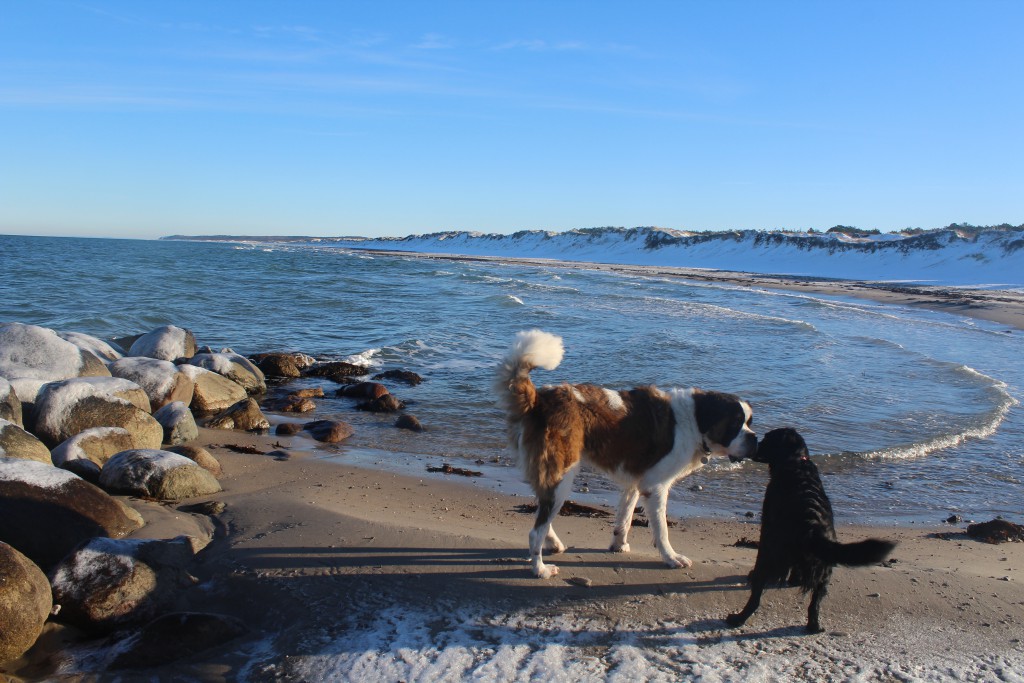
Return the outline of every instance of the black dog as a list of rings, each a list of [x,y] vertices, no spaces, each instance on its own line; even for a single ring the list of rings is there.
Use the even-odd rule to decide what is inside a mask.
[[[805,441],[796,430],[786,428],[773,430],[765,434],[753,459],[769,465],[770,477],[763,504],[761,533],[758,553],[755,565],[749,576],[751,595],[743,611],[728,616],[726,620],[730,627],[740,627],[758,608],[765,585],[785,582],[812,594],[808,612],[807,631],[814,634],[822,631],[819,621],[820,603],[826,594],[833,567],[838,564],[850,566],[865,566],[884,560],[896,545],[891,541],[874,539],[844,544],[837,542],[831,506],[815,465],[810,461]]]

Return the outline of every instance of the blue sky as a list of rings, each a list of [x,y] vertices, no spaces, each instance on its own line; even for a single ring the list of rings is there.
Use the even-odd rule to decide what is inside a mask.
[[[0,14],[0,233],[142,237],[178,234],[404,235],[452,229],[486,231],[654,225],[680,229],[823,229],[839,224],[886,230],[940,227],[952,222],[1024,224],[1024,66],[1022,2],[425,2],[144,2],[8,0]]]

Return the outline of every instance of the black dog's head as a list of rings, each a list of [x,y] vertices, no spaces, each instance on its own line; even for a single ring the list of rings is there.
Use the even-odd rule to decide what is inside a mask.
[[[809,457],[809,453],[805,442],[801,435],[793,428],[779,428],[770,431],[765,434],[759,444],[753,460],[771,465]]]

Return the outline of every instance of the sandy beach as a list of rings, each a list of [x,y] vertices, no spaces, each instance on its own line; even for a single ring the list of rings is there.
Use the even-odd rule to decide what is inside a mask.
[[[699,675],[708,680],[1019,680],[1024,666],[1024,543],[989,545],[967,538],[963,524],[925,528],[840,527],[841,541],[876,535],[900,541],[888,563],[864,569],[837,568],[823,611],[824,635],[803,635],[806,601],[794,588],[769,591],[760,611],[741,630],[728,630],[721,618],[742,606],[747,594],[744,581],[757,551],[735,544],[758,536],[757,520],[682,519],[671,531],[674,545],[695,560],[691,570],[670,570],[659,562],[646,528],[635,528],[630,555],[607,553],[611,519],[561,516],[557,526],[569,550],[553,559],[562,572],[548,582],[531,577],[526,560],[526,536],[533,518],[519,509],[529,498],[496,493],[482,479],[415,472],[399,475],[345,465],[343,451],[305,450],[308,441],[204,429],[199,440],[223,463],[223,492],[203,500],[224,502],[224,511],[211,517],[132,498],[129,502],[150,522],[135,536],[165,538],[183,533],[210,539],[193,571],[199,582],[182,593],[180,609],[240,616],[251,630],[236,641],[145,673],[161,680],[523,680],[662,680]],[[68,675],[68,680],[100,680],[106,651],[67,628],[51,624],[37,646],[8,672],[30,680]]]

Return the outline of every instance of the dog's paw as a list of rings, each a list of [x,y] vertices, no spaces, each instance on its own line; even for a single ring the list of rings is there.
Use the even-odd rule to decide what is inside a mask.
[[[665,558],[666,565],[671,568],[683,568],[683,569],[691,567],[693,563],[687,556],[676,554],[669,557]]]
[[[808,623],[805,628],[806,632],[809,634],[816,634],[823,633],[824,629],[817,623]]]
[[[734,628],[741,626],[745,623],[746,619],[741,613],[734,613],[736,614],[731,614],[726,617],[725,620],[728,626]]]
[[[625,543],[616,541],[612,543],[609,549],[610,552],[621,553],[628,553],[631,549],[629,543]]]
[[[537,577],[543,579],[549,579],[558,574],[558,569],[556,565],[547,564],[535,569],[534,573]]]

